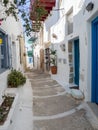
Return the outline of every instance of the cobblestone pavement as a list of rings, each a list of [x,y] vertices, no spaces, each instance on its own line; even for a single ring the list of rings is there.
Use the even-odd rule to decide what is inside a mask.
[[[33,130],[96,130],[98,129],[94,129],[88,120],[86,116],[86,110],[80,107],[82,102],[83,101],[75,100],[75,99],[70,96],[72,95],[67,94],[65,89],[55,81],[51,79],[51,77],[47,74],[41,73],[43,72],[34,71],[30,73],[28,73],[28,78],[30,79],[33,91],[33,123],[34,127]]]

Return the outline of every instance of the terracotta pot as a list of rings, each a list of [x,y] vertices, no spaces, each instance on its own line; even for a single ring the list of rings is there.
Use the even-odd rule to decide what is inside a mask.
[[[51,73],[53,74],[57,74],[57,66],[51,66]]]

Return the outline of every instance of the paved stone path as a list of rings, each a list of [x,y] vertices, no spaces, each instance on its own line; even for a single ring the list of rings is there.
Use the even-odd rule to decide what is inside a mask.
[[[32,72],[27,74],[29,79],[30,79],[33,91],[33,123],[34,127],[33,130],[95,130],[87,119],[86,114],[86,110],[81,107],[81,105],[82,101],[76,100],[73,98],[68,94],[67,94],[65,89],[55,81],[51,79],[51,77],[47,74],[45,74],[41,72],[34,71]]]

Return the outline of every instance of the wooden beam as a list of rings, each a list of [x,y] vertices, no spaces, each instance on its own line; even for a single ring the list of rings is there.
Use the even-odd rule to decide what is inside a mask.
[[[38,6],[41,6],[45,8],[48,12],[48,13],[43,16],[43,17],[38,20],[43,21],[47,18],[48,14],[50,14],[51,9],[52,11],[53,6],[55,6],[56,0],[40,0],[40,4]],[[30,18],[32,21],[36,21],[36,16],[35,9],[33,7],[33,12],[31,9],[32,13],[30,16]],[[36,0],[35,0],[33,4],[34,5],[36,5],[37,7],[36,2]],[[32,1],[31,2],[32,4]],[[35,8],[36,8],[36,7],[35,6]]]

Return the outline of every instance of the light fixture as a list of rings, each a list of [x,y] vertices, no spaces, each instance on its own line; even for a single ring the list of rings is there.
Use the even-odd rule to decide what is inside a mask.
[[[57,39],[57,36],[54,32],[52,35],[53,38]]]
[[[86,6],[86,9],[89,13],[89,11],[93,10],[94,6],[95,5],[91,2],[87,4],[89,5]]]

